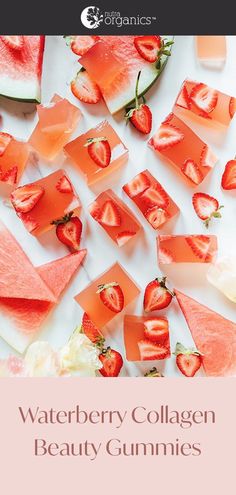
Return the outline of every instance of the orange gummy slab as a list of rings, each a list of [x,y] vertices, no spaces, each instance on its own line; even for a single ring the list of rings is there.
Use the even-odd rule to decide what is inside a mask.
[[[149,144],[152,148],[173,164],[182,177],[186,180],[189,185],[195,186],[201,183],[214,166],[217,161],[217,158],[207,144],[200,139],[185,123],[173,113],[171,113],[162,124],[154,136],[150,139]]]
[[[163,359],[169,358],[171,354],[170,349],[169,328],[168,321],[164,316],[158,317],[139,316],[131,315],[125,315],[124,320],[124,341],[126,353],[126,357],[128,361],[141,361]],[[148,339],[145,333],[145,325],[149,322],[155,322],[155,320],[165,320],[167,327],[167,335],[163,338],[162,336],[158,337],[155,342]],[[164,355],[157,357],[159,353],[160,348],[157,346],[162,346],[166,349],[166,353]]]
[[[196,49],[197,57],[201,63],[208,65],[217,66],[221,66],[225,62],[227,49],[226,48],[226,36],[202,36],[198,35],[200,36],[196,36]]]
[[[107,176],[125,163],[128,158],[128,150],[122,142],[117,134],[107,121],[103,121],[94,128],[91,129],[66,145],[64,149],[69,158],[77,165],[87,181],[88,185],[90,185]],[[88,139],[95,138],[100,138],[103,137],[107,139],[111,149],[111,159],[109,165],[104,168],[100,167],[90,156],[88,152],[88,148],[86,145]]]
[[[217,253],[217,237],[213,235],[159,235],[157,238],[157,251],[158,261],[160,264],[183,263],[211,263],[216,259]]]
[[[40,105],[37,107],[38,115],[38,123],[30,137],[29,144],[43,157],[49,160],[53,160],[69,140],[76,127],[78,122],[82,115],[80,110],[66,99],[59,96],[56,94],[48,105]]]
[[[32,209],[28,213],[24,213],[17,211],[16,212],[23,222],[25,227],[32,235],[37,236],[55,227],[52,222],[66,215],[73,211],[75,214],[80,212],[81,204],[79,199],[74,190],[73,186],[64,170],[59,170],[33,183],[29,184],[29,186],[38,186],[45,192]],[[65,177],[70,186],[70,190],[65,192],[61,189],[60,185]],[[13,192],[20,191],[20,187]]]
[[[146,219],[154,229],[161,227],[169,220],[179,213],[180,209],[161,185],[148,170],[144,170],[144,171],[136,175],[133,179],[123,186],[123,189],[130,198],[135,203]]]
[[[12,186],[17,185],[22,175],[26,165],[29,157],[30,149],[27,143],[16,140],[15,138],[5,133],[0,133],[0,182],[3,182]],[[6,136],[10,139],[5,140]],[[3,147],[3,142],[6,144]]]
[[[189,115],[201,117],[205,120],[206,124],[219,123],[225,126],[229,125],[236,111],[236,98],[221,92],[206,85],[206,84],[186,79],[182,85],[174,106],[174,110],[184,114],[186,110]]]
[[[121,247],[138,233],[142,227],[132,212],[116,194],[112,190],[108,189],[100,194],[96,199],[89,207],[90,215],[100,224],[115,243]]]
[[[75,297],[75,299],[86,313],[88,314],[93,322],[98,328],[102,328],[106,324],[113,318],[118,314],[114,312],[103,304],[98,293],[96,293],[99,285],[108,284],[112,282],[118,283],[124,295],[124,308],[136,298],[140,294],[140,289],[129,275],[119,263],[115,263],[111,268],[106,271],[94,280],[82,291]]]

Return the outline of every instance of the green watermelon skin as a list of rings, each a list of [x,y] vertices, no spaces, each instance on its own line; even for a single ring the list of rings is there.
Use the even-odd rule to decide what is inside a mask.
[[[26,102],[40,103],[41,99],[41,81],[43,58],[45,42],[45,36],[23,36],[24,40],[22,49],[18,51],[12,49],[6,45],[0,35],[0,95],[10,99]]]

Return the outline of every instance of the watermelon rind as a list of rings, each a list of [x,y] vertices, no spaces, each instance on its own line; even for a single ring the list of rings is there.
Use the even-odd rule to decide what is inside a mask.
[[[6,77],[3,79],[1,76],[0,81],[0,96],[13,100],[22,102],[35,103],[40,103],[41,99],[41,90],[39,82],[37,80],[31,81],[23,81],[25,82],[18,81],[16,84],[16,81],[10,78]]]

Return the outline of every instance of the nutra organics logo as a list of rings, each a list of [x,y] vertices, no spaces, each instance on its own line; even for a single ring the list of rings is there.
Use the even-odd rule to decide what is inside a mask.
[[[95,29],[99,27],[103,23],[108,26],[113,26],[117,27],[137,25],[143,26],[150,25],[158,19],[152,16],[143,16],[139,15],[133,16],[122,16],[120,12],[113,11],[109,12],[105,11],[103,14],[98,7],[91,6],[84,9],[81,14],[81,21],[84,26],[90,29]]]

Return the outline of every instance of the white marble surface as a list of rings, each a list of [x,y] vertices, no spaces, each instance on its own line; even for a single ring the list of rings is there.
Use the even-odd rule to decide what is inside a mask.
[[[106,182],[102,181],[93,188],[89,189],[76,169],[61,154],[51,165],[40,159],[27,167],[21,182],[25,183],[47,174],[61,166],[67,170],[81,199],[83,207],[82,217],[84,228],[81,247],[86,247],[88,251],[87,259],[69,287],[56,310],[51,313],[38,338],[47,340],[56,347],[66,342],[74,328],[81,321],[82,311],[72,297],[109,266],[118,259],[143,289],[147,283],[161,273],[157,265],[155,233],[132,203],[122,191],[122,185],[146,167],[160,181],[181,208],[181,214],[176,222],[170,222],[162,232],[167,233],[187,233],[196,234],[205,232],[205,228],[192,209],[191,200],[193,191],[184,184],[171,166],[167,166],[147,145],[148,138],[141,135],[130,126],[126,126],[122,111],[114,117],[110,116],[104,103],[92,106],[84,105],[75,99],[70,91],[69,83],[77,71],[78,65],[76,56],[70,51],[62,37],[49,37],[46,41],[42,87],[42,102],[47,103],[55,92],[65,96],[83,111],[83,119],[75,133],[75,137],[105,118],[111,123],[129,149],[130,157],[127,166],[109,178]],[[194,45],[194,38],[190,36],[176,37],[172,55],[165,70],[157,84],[149,91],[147,99],[153,113],[153,130],[155,130],[166,115],[170,112],[180,86],[185,77],[190,77],[236,96],[236,37],[227,37],[228,52],[226,66],[221,70],[211,70],[200,66],[195,58]],[[192,128],[210,145],[220,158],[215,168],[202,185],[195,189],[215,195],[225,207],[222,213],[223,218],[210,227],[209,232],[218,236],[220,254],[229,252],[235,244],[236,234],[236,192],[223,192],[220,186],[220,180],[226,161],[236,155],[236,117],[227,132],[221,132],[191,123]],[[108,186],[114,189],[134,211],[144,228],[143,234],[119,250],[105,232],[87,213],[87,207],[94,197]],[[206,281],[206,265],[181,265],[169,267],[166,271],[170,284],[236,322],[236,307]],[[39,265],[50,260],[59,258],[68,252],[57,240],[54,232],[48,233],[37,239],[28,234],[12,209],[7,206],[2,197],[0,203],[0,216],[14,234],[35,265]],[[9,132],[22,139],[28,139],[37,119],[34,106],[1,99],[0,104],[2,119],[1,130]],[[184,318],[179,309],[177,303],[173,302],[165,312],[170,322],[172,350],[178,339],[188,346],[193,343]],[[175,367],[175,359],[173,357],[165,363],[134,364],[125,362],[122,375],[139,376],[154,364],[168,376],[180,375]],[[124,355],[122,314],[116,316],[106,328],[107,341]],[[138,315],[142,313],[142,295],[124,312]],[[4,341],[0,339],[0,359],[14,352]]]

